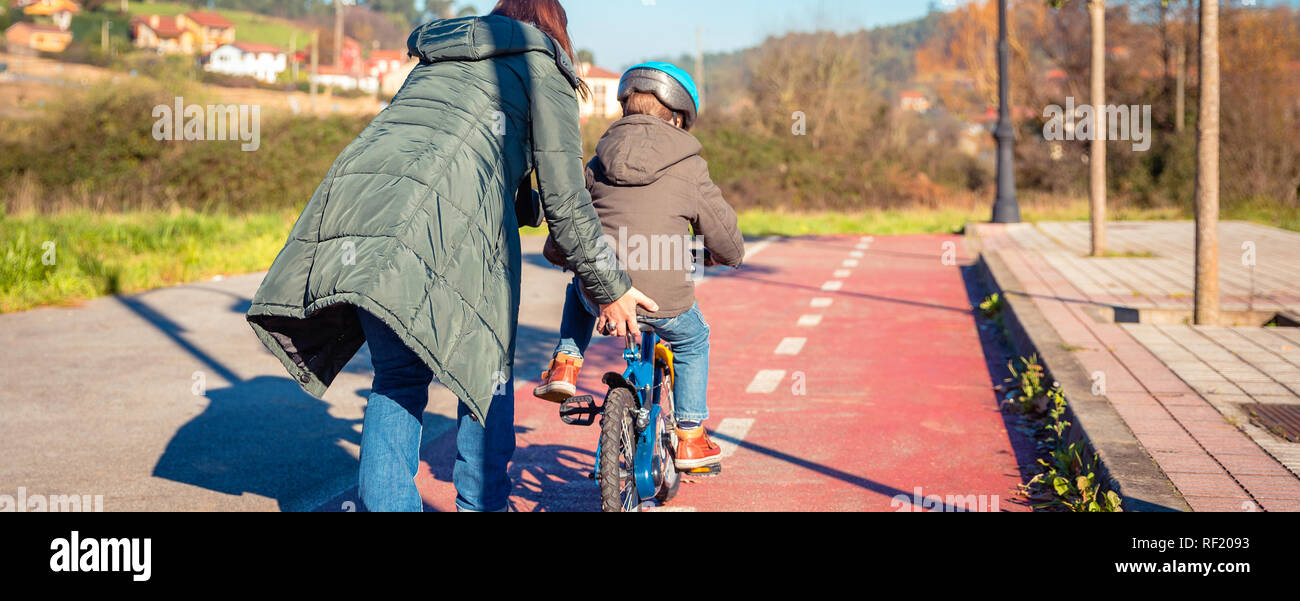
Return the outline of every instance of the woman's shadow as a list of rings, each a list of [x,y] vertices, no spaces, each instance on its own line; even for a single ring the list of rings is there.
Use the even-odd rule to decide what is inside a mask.
[[[286,377],[265,376],[243,379],[220,359],[192,342],[187,328],[147,303],[141,294],[115,298],[203,365],[206,371],[218,375],[230,385],[205,391],[207,407],[175,432],[153,468],[152,476],[231,495],[253,494],[275,499],[283,511],[310,511],[342,489],[356,484],[359,463],[343,443],[360,444],[359,419],[338,418],[331,414],[331,405],[302,391],[297,382]],[[359,374],[373,373],[368,350],[364,345],[343,371]],[[210,292],[232,296],[230,311],[243,315],[249,306],[247,298],[221,290],[205,289]],[[426,422],[448,418],[426,414]],[[358,390],[364,400],[369,390]]]
[[[226,388],[209,391],[207,409],[177,430],[153,469],[153,476],[232,495],[251,493],[278,500],[281,511],[311,510],[312,491],[328,490],[337,479],[348,477],[355,481],[357,460],[339,444],[343,441],[359,444],[361,438],[353,426],[360,421],[331,416],[329,405],[303,392],[296,382],[284,377],[260,376]]]

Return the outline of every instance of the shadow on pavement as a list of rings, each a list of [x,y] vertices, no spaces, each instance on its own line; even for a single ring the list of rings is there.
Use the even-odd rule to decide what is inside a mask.
[[[254,494],[275,499],[283,511],[311,511],[356,485],[359,463],[340,443],[360,444],[359,419],[341,419],[330,415],[330,405],[302,391],[297,382],[287,377],[261,376],[245,380],[218,359],[185,339],[186,328],[151,307],[138,296],[120,296],[115,299],[231,385],[205,391],[208,403],[204,411],[177,430],[154,467],[153,476],[231,495]],[[582,508],[591,501],[590,491],[567,496],[562,491],[568,481],[594,486],[581,469],[595,461],[591,453],[582,449],[541,445],[518,450],[510,472],[518,496],[537,502],[537,510]],[[550,359],[559,331],[520,325],[517,338],[516,371],[521,381],[536,375]],[[449,434],[454,442],[455,419],[428,412],[424,413],[425,446]],[[455,443],[430,462],[436,478],[450,482]],[[363,345],[343,371],[358,374],[372,374],[368,345]],[[250,300],[229,292],[200,286],[204,291],[229,295],[235,300],[229,310],[243,314]],[[370,390],[362,388],[355,393],[365,400]]]
[[[965,284],[973,325],[978,333],[993,394],[999,405],[997,409],[1001,415],[1018,466],[1022,482],[1027,482],[1029,475],[1026,468],[1033,465],[1038,457],[1034,439],[1021,429],[1018,417],[1001,409],[1002,396],[1000,392],[1006,386],[1011,375],[1007,364],[1014,359],[1015,352],[1010,343],[994,323],[981,317],[975,309],[991,291],[986,288],[975,265],[961,266],[961,275]],[[1013,502],[1024,503],[1024,498],[1015,498]]]

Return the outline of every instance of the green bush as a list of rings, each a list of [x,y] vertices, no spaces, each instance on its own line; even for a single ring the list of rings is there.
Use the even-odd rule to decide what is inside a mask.
[[[365,128],[369,118],[352,116],[314,117],[310,116],[262,115],[259,151],[243,152],[238,141],[174,142],[154,140],[154,107],[173,104],[176,96],[184,96],[187,104],[200,101],[200,96],[188,94],[189,87],[167,88],[139,81],[128,84],[102,87],[49,108],[39,119],[5,124],[0,139],[0,190],[7,211],[34,209],[45,212],[84,207],[106,210],[148,209],[170,207],[239,211],[300,207],[310,197],[338,153]]]

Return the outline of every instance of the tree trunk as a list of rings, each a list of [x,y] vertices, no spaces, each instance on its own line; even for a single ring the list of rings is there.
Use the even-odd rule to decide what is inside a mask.
[[[1176,132],[1181,133],[1185,128],[1186,102],[1186,59],[1187,49],[1185,44],[1179,41],[1175,53],[1175,108],[1174,123]]]
[[[1200,91],[1198,129],[1196,190],[1196,253],[1194,318],[1197,325],[1217,325],[1219,321],[1219,246],[1218,242],[1220,111],[1219,12],[1218,0],[1200,0],[1200,66],[1199,71]]]
[[[335,68],[342,68],[342,61],[344,41],[344,6],[341,0],[334,0],[335,15],[334,36],[334,52],[333,63]]]
[[[1090,0],[1088,6],[1091,18],[1092,44],[1091,71],[1091,103],[1094,114],[1094,126],[1090,149],[1091,254],[1095,257],[1105,256],[1106,188],[1106,139],[1108,130],[1106,122],[1105,99],[1105,0]]]

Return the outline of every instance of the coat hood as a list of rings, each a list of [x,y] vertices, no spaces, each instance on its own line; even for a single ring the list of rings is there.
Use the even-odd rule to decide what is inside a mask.
[[[431,63],[454,61],[476,61],[526,52],[541,52],[554,57],[557,66],[575,88],[579,86],[579,79],[571,59],[553,39],[534,26],[499,15],[436,20],[417,28],[408,39],[408,53],[422,62]]]
[[[632,115],[615,122],[599,141],[596,152],[605,176],[612,184],[637,186],[646,185],[656,182],[671,168],[685,160],[698,155],[702,150],[702,145],[693,135],[657,117],[646,115]]]

